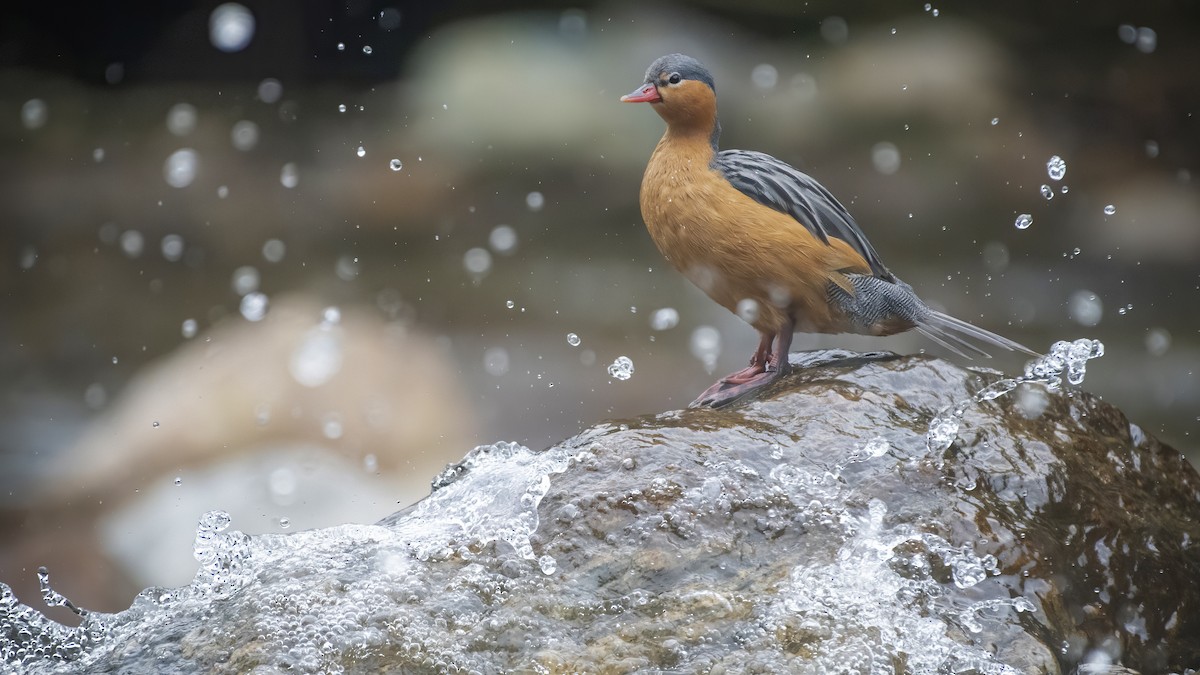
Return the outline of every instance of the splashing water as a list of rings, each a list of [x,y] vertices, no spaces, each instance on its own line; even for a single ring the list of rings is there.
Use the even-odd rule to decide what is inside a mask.
[[[626,356],[619,356],[613,363],[608,366],[608,374],[615,379],[623,381],[631,379],[634,369],[633,361]]]
[[[1012,391],[1021,384],[1038,383],[1053,391],[1060,390],[1064,377],[1070,385],[1078,386],[1084,381],[1087,361],[1104,355],[1104,344],[1098,340],[1081,338],[1072,342],[1060,341],[1053,343],[1048,353],[1027,364],[1023,376],[998,380],[978,392],[969,399],[943,409],[932,419],[926,437],[927,448],[932,453],[940,453],[949,448],[957,436],[963,416],[972,404],[995,399]]]
[[[1061,181],[1065,176],[1067,168],[1066,162],[1059,155],[1053,155],[1048,161],[1046,166],[1048,176],[1055,181]]]

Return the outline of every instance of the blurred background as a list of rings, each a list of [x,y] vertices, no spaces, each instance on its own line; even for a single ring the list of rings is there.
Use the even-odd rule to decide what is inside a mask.
[[[706,61],[717,79],[724,146],[767,151],[817,177],[851,209],[889,266],[936,306],[1043,351],[1055,340],[1094,336],[1107,345],[1084,384],[1195,461],[1200,421],[1200,196],[1194,175],[1200,150],[1197,7],[1178,3],[875,3],[854,8],[823,1],[669,4],[589,2],[438,3],[371,0],[242,3],[90,3],[72,8],[26,3],[7,12],[0,31],[0,576],[29,605],[38,600],[36,568],[46,564],[57,589],[92,610],[119,611],[145,586],[187,583],[196,519],[210,508],[230,511],[237,529],[267,533],[376,520],[425,495],[432,475],[475,445],[507,439],[542,448],[599,421],[683,407],[718,376],[743,366],[758,339],[749,327],[708,300],[663,262],[643,229],[636,201],[642,169],[664,125],[648,106],[619,104],[655,57],[678,50]],[[835,346],[944,354],[914,335],[880,339],[800,335],[793,349]],[[611,377],[607,367],[623,355],[634,364],[630,379]],[[1007,355],[981,364],[1017,373],[1024,360]]]

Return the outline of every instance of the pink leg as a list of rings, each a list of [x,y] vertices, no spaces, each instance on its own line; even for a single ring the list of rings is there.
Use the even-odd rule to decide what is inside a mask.
[[[724,406],[782,377],[788,370],[788,352],[793,338],[794,320],[790,320],[773,335],[764,334],[749,367],[720,380],[705,391],[690,405],[694,407],[706,405],[715,408]]]

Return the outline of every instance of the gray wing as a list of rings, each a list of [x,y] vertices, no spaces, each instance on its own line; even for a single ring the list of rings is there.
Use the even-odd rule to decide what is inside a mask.
[[[895,278],[886,267],[849,212],[828,190],[811,177],[783,162],[764,153],[738,150],[725,150],[716,154],[712,164],[735,188],[761,204],[790,215],[824,243],[829,244],[829,237],[840,239],[847,243],[865,259],[874,275],[889,281]]]

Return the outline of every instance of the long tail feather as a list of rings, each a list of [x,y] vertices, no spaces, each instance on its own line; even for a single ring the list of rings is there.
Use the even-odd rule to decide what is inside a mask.
[[[1008,350],[1021,352],[1034,356],[1040,355],[1019,343],[946,314],[929,309],[929,313],[918,322],[917,330],[936,343],[965,358],[973,358],[966,351],[973,352],[986,358],[991,358],[990,354],[975,342],[998,347]]]

